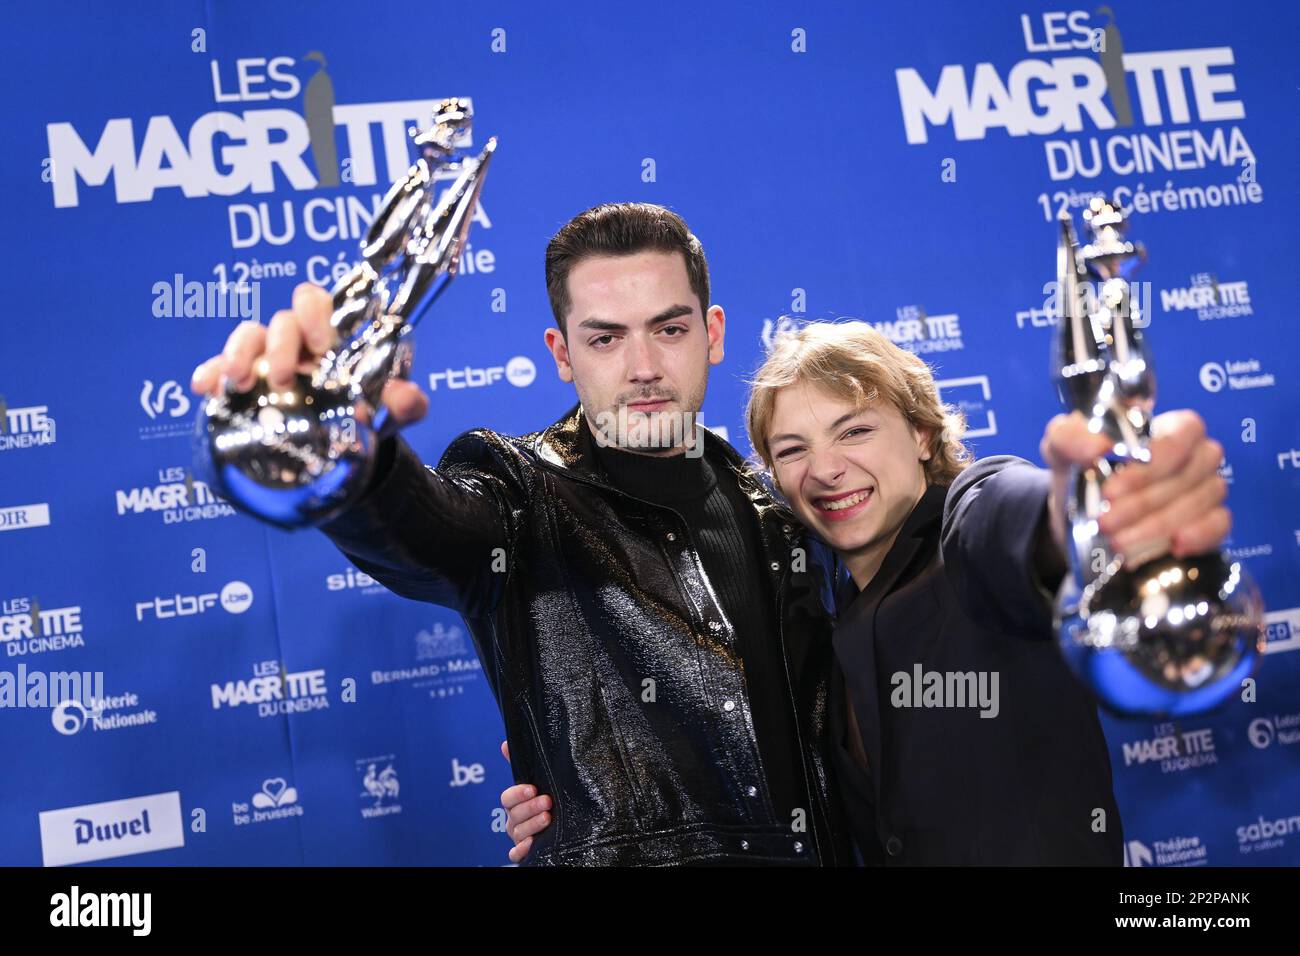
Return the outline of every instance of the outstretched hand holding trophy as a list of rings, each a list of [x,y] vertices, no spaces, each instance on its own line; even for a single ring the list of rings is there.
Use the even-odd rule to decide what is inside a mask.
[[[268,327],[246,321],[231,334],[222,353],[197,366],[190,386],[207,397],[196,423],[195,468],[225,500],[264,520],[288,529],[319,524],[344,511],[365,488],[379,439],[424,415],[428,401],[417,386],[405,381],[411,361],[411,334],[424,309],[442,292],[456,274],[496,139],[490,139],[478,157],[456,159],[456,145],[471,129],[471,109],[467,100],[452,98],[438,103],[431,128],[414,137],[422,154],[403,179],[393,185],[361,246],[362,260],[329,292],[306,283],[295,289],[291,308],[276,313]],[[455,181],[438,200],[439,180],[453,176]]]

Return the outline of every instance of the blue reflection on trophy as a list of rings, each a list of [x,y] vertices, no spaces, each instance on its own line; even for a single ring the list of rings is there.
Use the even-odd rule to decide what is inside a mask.
[[[1083,413],[1092,432],[1107,435],[1115,444],[1110,454],[1090,467],[1074,469],[1065,507],[1069,571],[1057,596],[1055,614],[1060,643],[1067,662],[1109,710],[1128,716],[1179,716],[1209,711],[1238,693],[1259,664],[1265,643],[1264,610],[1259,591],[1241,563],[1219,552],[1178,559],[1167,553],[1154,558],[1116,553],[1098,527],[1102,508],[1101,485],[1110,474],[1132,462],[1148,462],[1156,379],[1142,332],[1143,321],[1129,281],[1146,258],[1145,248],[1128,240],[1125,216],[1116,203],[1094,198],[1084,214],[1089,242],[1079,250],[1069,214],[1061,216],[1058,255],[1058,311],[1052,371],[1064,406]]]
[[[422,314],[456,276],[496,139],[490,139],[477,157],[459,157],[457,146],[470,132],[473,112],[467,100],[452,97],[436,104],[432,126],[414,137],[421,154],[406,176],[393,185],[361,246],[361,260],[334,288],[331,324],[336,333],[335,345],[310,372],[300,371],[289,389],[273,390],[260,370],[254,388],[240,394],[230,389],[204,402],[195,426],[195,470],[222,497],[241,510],[286,529],[322,524],[351,505],[367,486],[378,441],[395,429],[380,396],[389,380],[409,374],[414,329]],[[438,197],[437,193],[451,177],[455,182]]]

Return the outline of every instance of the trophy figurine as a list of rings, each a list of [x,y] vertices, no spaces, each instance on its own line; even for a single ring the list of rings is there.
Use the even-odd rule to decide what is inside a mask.
[[[334,287],[331,324],[337,334],[336,344],[309,373],[300,370],[292,387],[274,391],[262,375],[247,393],[226,392],[203,403],[195,427],[195,471],[222,497],[241,510],[286,529],[321,524],[348,507],[366,487],[378,441],[394,429],[380,396],[388,380],[409,374],[413,329],[424,310],[455,277],[496,140],[491,138],[477,157],[458,158],[456,144],[471,131],[472,111],[468,100],[453,98],[438,102],[430,129],[414,134],[420,156],[404,178],[393,184],[361,245],[361,261]],[[437,199],[441,181],[454,177],[454,183]]]
[[[1140,328],[1146,325],[1131,294],[1130,277],[1146,258],[1145,248],[1128,240],[1124,215],[1116,203],[1094,197],[1084,215],[1090,241],[1079,251],[1068,213],[1061,217],[1058,256],[1058,311],[1053,364],[1054,377],[1065,409],[1081,411],[1093,432],[1109,436],[1115,444],[1107,457],[1073,472],[1065,509],[1069,570],[1056,598],[1055,619],[1065,659],[1109,710],[1127,716],[1176,717],[1210,710],[1234,695],[1259,664],[1264,646],[1264,611],[1259,592],[1242,564],[1219,552],[1182,558],[1116,554],[1099,528],[1102,483],[1115,469],[1150,460],[1150,428],[1155,395],[1154,371]]]

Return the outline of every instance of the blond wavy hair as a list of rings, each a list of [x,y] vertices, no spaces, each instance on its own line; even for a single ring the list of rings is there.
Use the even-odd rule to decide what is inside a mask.
[[[777,391],[783,388],[803,383],[814,384],[860,408],[882,399],[893,405],[914,429],[929,428],[929,460],[922,462],[928,484],[949,485],[973,458],[963,441],[967,425],[960,411],[942,401],[930,366],[916,355],[895,345],[873,327],[862,321],[810,322],[776,335],[767,358],[750,381],[751,389],[746,410],[746,425],[751,445],[764,467],[771,473],[773,465],[768,439]]]

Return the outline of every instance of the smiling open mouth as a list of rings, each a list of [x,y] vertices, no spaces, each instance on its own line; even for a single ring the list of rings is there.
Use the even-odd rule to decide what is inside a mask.
[[[873,488],[866,488],[857,490],[840,496],[815,499],[814,503],[817,509],[828,514],[836,514],[854,509],[863,504],[869,499],[874,490]]]

